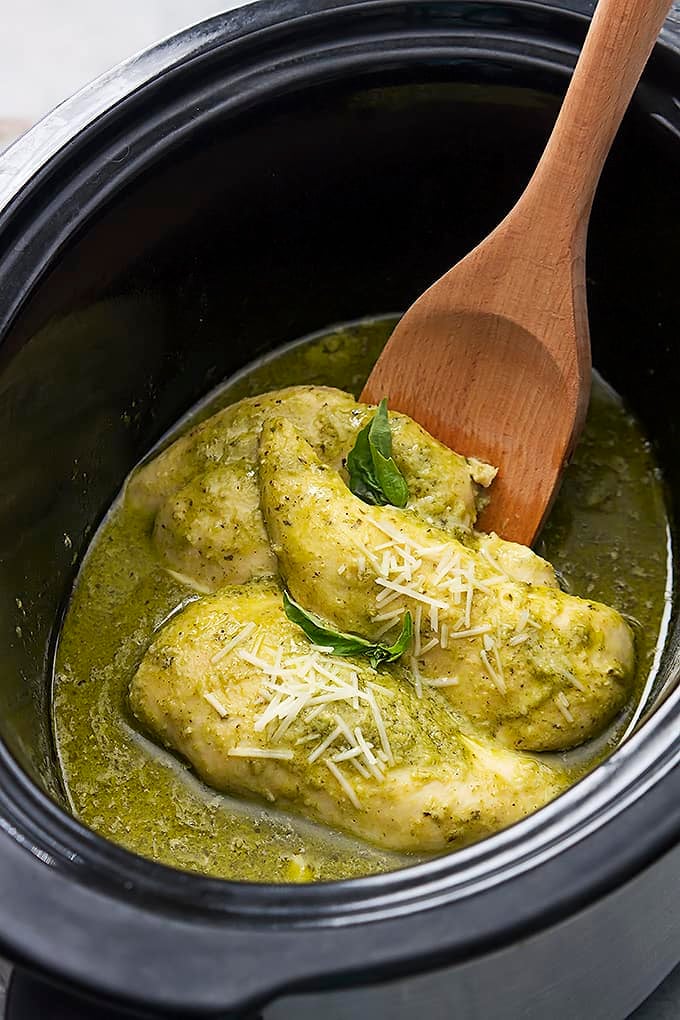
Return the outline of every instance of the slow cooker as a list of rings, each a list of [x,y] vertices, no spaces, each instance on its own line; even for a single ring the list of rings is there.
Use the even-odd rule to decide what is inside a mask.
[[[405,308],[424,287],[486,234],[520,194],[547,137],[593,10],[588,0],[266,0],[195,26],[116,68],[49,115],[0,158],[0,949],[20,970],[11,1001],[32,1017],[105,1017],[120,1009],[150,1016],[304,1018],[429,1017],[622,1020],[680,960],[680,635],[674,610],[651,701],[635,731],[609,759],[554,803],[507,831],[452,855],[382,876],[305,886],[232,883],[168,869],[104,841],[71,817],[61,788],[50,730],[50,672],[55,635],[80,556],[128,471],[170,425],[213,385],[271,348],[331,324]],[[642,421],[664,472],[671,513],[680,495],[679,327],[680,323],[680,23],[670,20],[653,54],[602,177],[589,234],[588,278],[594,362]]]

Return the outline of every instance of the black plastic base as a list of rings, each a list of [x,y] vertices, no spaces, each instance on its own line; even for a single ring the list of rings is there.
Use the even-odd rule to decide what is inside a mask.
[[[57,988],[21,971],[14,971],[8,989],[4,1020],[96,1020],[142,1020],[141,1014],[122,1011],[87,1000]]]
[[[14,970],[8,986],[5,1009],[1,1020],[150,1020],[150,1015],[119,1009],[96,1002],[58,988],[23,971]],[[250,1014],[243,1016],[242,1020],[263,1020],[259,1015]],[[156,1020],[160,1019],[156,1013]]]

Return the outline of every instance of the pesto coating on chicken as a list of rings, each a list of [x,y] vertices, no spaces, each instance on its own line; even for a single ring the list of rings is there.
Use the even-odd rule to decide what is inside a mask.
[[[391,850],[435,852],[458,847],[501,829],[545,804],[566,786],[565,776],[526,754],[508,750],[462,724],[445,698],[426,687],[419,698],[407,673],[399,665],[377,672],[363,659],[343,659],[317,651],[283,612],[281,590],[269,581],[230,588],[191,604],[164,626],[143,658],[131,684],[130,700],[133,713],[155,738],[187,759],[206,782],[219,790],[272,803]]]
[[[353,399],[351,395],[329,387],[297,386],[242,400],[202,422],[133,474],[127,485],[126,499],[131,508],[147,511],[153,521],[153,540],[162,562],[204,591],[276,573],[276,564],[270,553],[260,512],[257,483],[259,437],[264,421],[275,413],[298,427],[322,461],[345,475],[344,464],[359,432],[376,410]],[[438,442],[407,416],[390,414],[395,459],[408,482],[410,508],[427,522],[469,533],[495,471],[488,465],[460,456]]]
[[[442,689],[450,701],[478,730],[511,747],[538,751],[570,748],[600,733],[625,704],[633,683],[634,648],[631,630],[615,609],[569,595],[555,587],[516,578],[494,536],[470,536],[465,543],[426,523],[410,510],[365,505],[350,492],[339,473],[320,459],[291,421],[279,418],[266,422],[261,438],[259,479],[264,519],[282,579],[298,603],[339,630],[353,632],[373,640],[398,628],[408,610],[416,620],[416,642],[408,663],[414,678],[453,680]],[[535,558],[537,579],[544,573],[543,562],[526,549],[518,558],[530,579],[529,563]]]
[[[132,476],[127,489],[128,506],[147,515],[157,557],[173,575],[204,594],[165,624],[143,658],[130,687],[131,711],[155,739],[184,757],[210,786],[239,796],[260,799],[393,851],[436,852],[471,842],[504,827],[546,803],[566,785],[564,774],[531,756],[533,752],[569,749],[601,733],[627,702],[633,681],[634,651],[631,630],[615,609],[563,593],[551,564],[527,548],[472,529],[495,469],[448,451],[407,417],[389,412],[390,453],[409,490],[405,508],[370,505],[351,492],[346,458],[376,410],[337,390],[306,385],[239,401],[196,427]],[[344,644],[358,655],[340,655],[332,643],[344,633],[391,646],[410,616],[413,627],[393,656],[408,646],[399,662],[374,668],[357,650],[363,642]],[[305,632],[305,611],[317,619],[310,637],[328,636],[329,645],[312,644]],[[283,586],[298,603],[291,620],[284,611]]]

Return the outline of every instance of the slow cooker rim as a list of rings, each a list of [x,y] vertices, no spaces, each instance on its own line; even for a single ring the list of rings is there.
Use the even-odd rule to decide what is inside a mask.
[[[313,5],[302,0],[252,0],[242,7],[214,16],[167,37],[133,55],[97,77],[48,113],[0,154],[0,215],[4,212],[40,169],[100,116],[137,89],[209,52],[214,46],[296,21],[318,18],[351,8],[360,13],[395,7],[394,0],[319,0]],[[586,26],[594,8],[593,0],[550,0],[549,4],[534,0],[496,0],[509,6],[543,13],[558,12]],[[680,51],[680,23],[676,25],[668,20],[655,47],[657,52],[666,49],[676,56]],[[430,6],[445,6],[449,0],[431,0]],[[423,0],[405,0],[405,5],[417,7]],[[469,0],[470,5],[484,5],[487,0]]]
[[[8,754],[7,749],[3,746],[1,750],[5,774],[4,778],[24,785],[26,788],[25,792],[33,795],[38,794],[47,802],[42,804],[42,808],[47,809],[48,807],[54,811],[58,811],[58,809],[41,794],[30,782],[14,761]],[[264,8],[256,12],[254,8],[248,8],[244,9],[248,12],[248,31],[253,30],[253,24],[257,20],[256,13],[260,16],[267,25],[274,22],[268,22],[268,15],[271,14],[274,19],[278,6],[276,3],[262,5]],[[382,2],[378,4],[374,3],[362,3],[358,5],[353,5],[350,0],[346,0],[342,3],[332,3],[322,5],[325,9],[332,10],[336,10],[341,7],[359,6],[363,9],[380,6],[385,8],[389,4]],[[337,894],[340,890],[340,886],[353,886],[359,883],[375,883],[379,886],[384,884],[382,880],[387,876],[378,876],[380,877],[355,880],[351,883],[334,883],[330,888]],[[677,824],[680,819],[675,819],[675,824],[667,839],[662,839],[657,841],[656,851],[661,851],[669,844],[668,839],[672,840],[677,833],[679,828]],[[291,11],[294,9],[304,12],[308,12],[310,8],[308,4],[292,2],[286,5],[286,10]],[[675,697],[670,699],[665,708],[665,712],[661,714],[667,719],[671,714],[671,710],[676,709],[678,699]],[[506,835],[512,833],[512,828],[488,841],[478,846],[482,847],[485,846],[489,847],[494,840],[499,840],[499,845],[503,842]],[[304,890],[297,890],[305,895],[312,894],[316,895],[315,890],[323,891],[325,884],[320,885]],[[232,14],[225,16],[224,20],[230,24],[235,20],[238,21],[238,17],[241,12],[232,12]],[[417,872],[421,866],[426,871],[430,868],[429,864],[412,868],[405,872],[400,872],[395,874],[403,874],[413,872]],[[190,882],[210,883],[210,880],[198,878],[194,876],[189,876]],[[144,56],[147,58],[156,51],[162,51],[165,44],[161,44],[161,46],[147,52]],[[116,852],[130,857],[134,857],[135,860],[142,860],[134,855],[129,854],[125,851],[115,848]],[[75,99],[70,101],[61,108],[61,114],[65,113],[69,103],[73,103],[79,98],[75,96]],[[158,869],[162,867],[151,862],[147,862],[151,868]],[[617,755],[622,752],[618,752],[610,760],[611,763],[618,761]],[[0,161],[0,181],[3,166],[5,161]],[[169,869],[163,869],[163,872],[167,870],[169,874],[176,875],[179,873],[173,872]],[[231,883],[219,882],[220,887],[233,884]],[[314,14],[319,10],[319,5],[314,5]],[[487,852],[497,852],[495,843],[493,849]],[[17,183],[17,191],[21,190],[21,185]],[[258,887],[248,886],[251,893],[253,889]],[[89,836],[93,835],[87,830],[83,830]],[[280,887],[273,887],[280,894]],[[106,848],[110,850],[110,844],[105,843]],[[634,746],[635,737],[629,746]],[[270,913],[268,923],[271,923],[272,918]],[[564,794],[565,798],[569,798],[570,794]],[[199,29],[192,29],[191,32],[197,32]],[[16,151],[12,150],[14,154],[13,158],[16,157]],[[554,803],[558,805],[562,799]],[[161,73],[157,70],[154,75]],[[213,24],[212,20],[206,24]],[[660,719],[656,719],[657,726]],[[74,822],[70,818],[68,822]],[[526,822],[532,822],[531,818]],[[464,855],[467,851],[461,851]],[[418,877],[415,881],[421,881]],[[588,779],[582,782],[587,783]],[[20,147],[22,143],[17,143]],[[670,827],[666,825],[666,830]],[[100,837],[95,837],[98,841]],[[475,849],[471,847],[471,852]],[[589,780],[594,777],[588,777]],[[458,855],[454,856],[459,859]],[[259,887],[260,888],[269,888],[267,887]],[[526,4],[522,6],[530,6]],[[74,134],[78,134],[77,130]],[[46,119],[49,121],[50,117]],[[536,818],[541,816],[534,816]],[[79,823],[72,823],[76,825]],[[526,823],[519,823],[523,825]]]

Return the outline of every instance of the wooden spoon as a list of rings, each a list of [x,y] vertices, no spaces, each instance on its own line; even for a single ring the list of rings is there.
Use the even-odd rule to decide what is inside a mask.
[[[587,226],[594,194],[605,159],[671,3],[667,0],[600,0],[548,145],[523,195],[501,224],[476,248],[434,284],[408,310],[395,329],[364,388],[361,400],[375,403],[387,395],[390,407],[410,415],[448,446],[464,454],[485,459],[499,468],[490,504],[480,519],[480,528],[529,545],[543,524],[584,423],[590,392],[591,362],[585,287],[585,253]]]

